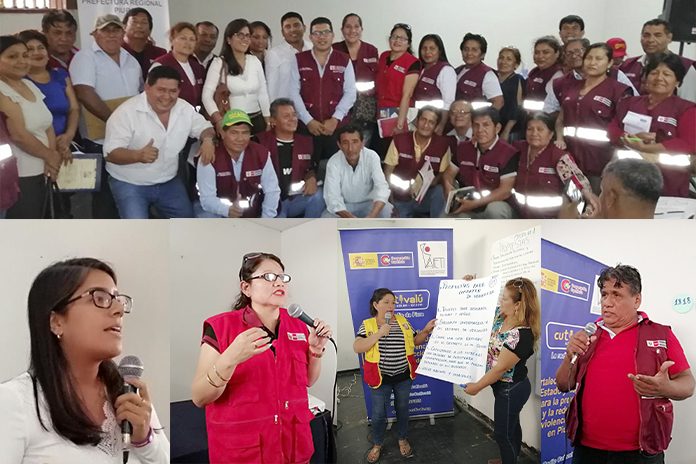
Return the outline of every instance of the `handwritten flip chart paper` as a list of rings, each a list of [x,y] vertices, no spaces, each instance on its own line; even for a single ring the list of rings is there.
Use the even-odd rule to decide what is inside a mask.
[[[524,277],[529,279],[537,285],[540,280],[541,240],[540,227],[537,226],[494,242],[492,249],[492,275],[499,275],[501,288],[508,280],[520,277]]]
[[[469,281],[457,280],[444,280],[440,282],[437,313],[437,322],[416,372],[420,374],[457,384],[463,384],[477,380],[485,374],[488,346],[501,283],[499,277],[496,275]]]

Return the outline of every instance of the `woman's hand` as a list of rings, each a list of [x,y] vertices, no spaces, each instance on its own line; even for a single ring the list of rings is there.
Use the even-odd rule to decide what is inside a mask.
[[[434,318],[429,321],[424,328],[423,331],[427,333],[427,334],[431,334],[433,331],[436,324],[436,319]]]
[[[467,384],[464,387],[464,392],[470,395],[474,396],[478,394],[481,390],[482,388],[483,387],[479,386],[479,382],[475,382]]]
[[[567,149],[567,145],[564,139],[565,138],[559,137],[554,143],[556,147],[562,150],[566,150]]]
[[[116,414],[116,419],[119,423],[125,420],[131,424],[133,429],[131,436],[133,442],[142,442],[146,440],[150,430],[150,425],[152,406],[147,386],[144,382],[136,378],[127,377],[123,380],[139,389],[138,393],[129,392],[118,396],[115,402],[114,406]]]
[[[381,326],[380,326],[378,331],[377,333],[379,334],[379,338],[382,338],[388,335],[390,331],[390,323],[386,323]]]
[[[470,281],[476,279],[477,275],[475,274],[467,274],[463,276],[462,279],[466,281]]]
[[[322,351],[332,334],[330,326],[325,322],[319,319],[315,319],[314,322],[315,327],[310,327],[310,334],[308,342],[312,350],[316,353]]]
[[[63,158],[60,152],[56,150],[49,150],[48,155],[44,159],[44,174],[54,180],[57,179],[60,168],[63,161]]]
[[[258,354],[265,352],[270,348],[270,338],[264,330],[258,327],[254,327],[238,334],[232,343],[228,347],[221,356],[223,362],[231,364],[235,366]],[[218,368],[221,366],[218,363]]]

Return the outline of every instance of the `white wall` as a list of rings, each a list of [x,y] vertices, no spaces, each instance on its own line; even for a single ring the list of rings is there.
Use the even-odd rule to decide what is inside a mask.
[[[172,275],[171,374],[172,402],[191,399],[190,387],[196,366],[202,332],[202,323],[208,317],[228,310],[239,293],[238,273],[243,255],[249,252],[262,251],[276,254],[284,262],[287,272],[293,276],[288,292],[288,303],[297,302],[313,317],[323,319],[335,328],[337,322],[333,303],[336,299],[335,288],[336,276],[333,250],[336,245],[336,221],[316,220],[282,231],[270,224],[267,228],[262,222],[215,220],[200,221],[170,221],[171,242],[170,267]],[[309,392],[331,406],[336,360],[329,346],[322,364],[322,376]]]
[[[73,257],[94,257],[105,261],[113,266],[117,275],[119,290],[134,298],[134,310],[124,317],[123,355],[139,355],[145,367],[143,378],[148,384],[158,416],[169,433],[169,290],[167,223],[155,221],[0,221],[0,254],[3,266],[0,270],[0,293],[3,299],[3,308],[0,312],[0,352],[4,355],[0,366],[0,382],[14,377],[27,369],[30,349],[26,301],[31,284],[39,272],[51,263]]]
[[[490,252],[492,244],[500,239],[528,229],[539,224],[539,221],[490,221],[444,220],[426,219],[428,220],[378,220],[367,222],[359,220],[345,220],[339,222],[339,228],[346,229],[379,228],[389,227],[402,228],[449,228],[453,230],[454,257],[453,270],[454,278],[459,278],[470,273],[482,277],[491,271]],[[338,259],[338,316],[340,331],[339,338],[344,341],[339,347],[339,371],[359,368],[358,357],[352,350],[352,343],[345,343],[355,339],[348,299],[347,287],[340,246],[336,252]],[[540,435],[539,424],[540,398],[534,392],[521,413],[521,422],[524,442],[536,449],[540,449]],[[492,419],[494,400],[491,388],[486,388],[473,397],[464,394],[461,387],[454,385],[454,392],[456,397],[464,400],[473,407]],[[536,354],[527,361],[530,380],[534,386],[536,379]]]
[[[687,294],[696,297],[694,264],[696,260],[696,248],[693,241],[696,236],[696,223],[690,221],[546,221],[542,228],[542,237],[563,246],[609,265],[628,264],[636,267],[641,274],[643,287],[641,308],[655,321],[670,325],[683,347],[692,366],[696,365],[696,309],[682,315],[672,310],[672,299],[679,294]],[[694,462],[693,439],[696,428],[696,397],[687,400],[674,402],[674,416],[673,440],[667,453],[666,461],[672,464],[690,464]]]

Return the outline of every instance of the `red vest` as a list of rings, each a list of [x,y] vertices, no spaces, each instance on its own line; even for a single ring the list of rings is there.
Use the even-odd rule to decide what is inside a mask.
[[[647,92],[644,86],[644,76],[642,76],[644,67],[640,60],[642,56],[627,58],[619,67],[619,68],[628,78],[641,95],[646,94]],[[683,65],[686,72],[688,72],[690,67],[694,66],[694,61],[684,57],[680,56]]]
[[[371,82],[375,83],[376,79],[378,63],[378,50],[374,45],[361,41],[361,43],[356,60],[351,60],[354,70],[356,82]],[[350,56],[346,41],[332,44],[334,49]],[[374,95],[376,90],[372,89],[371,91],[363,92],[367,95]]]
[[[261,217],[261,212],[263,200],[263,192],[261,188],[261,176],[268,159],[269,153],[266,148],[257,143],[250,141],[244,153],[240,178],[239,182],[235,179],[232,162],[229,154],[222,141],[217,146],[213,163],[216,174],[217,197],[226,198],[234,202],[237,198],[237,193],[245,199],[250,199],[251,203],[250,207],[245,210],[242,217]]]
[[[423,68],[420,73],[419,79],[413,94],[413,100],[418,101],[425,101],[442,99],[442,95],[441,91],[436,84],[436,80],[443,68],[450,65],[445,61],[439,61],[429,68]]]
[[[309,335],[307,327],[303,322],[289,316],[286,309],[280,308],[278,338],[272,341],[273,349],[251,357],[237,366],[221,396],[205,407],[210,463],[248,462],[281,464],[308,462],[314,452],[310,422],[314,418],[309,409],[307,396],[308,342]],[[224,352],[239,334],[251,328],[263,326],[250,306],[240,310],[226,312],[207,319],[204,323],[211,326],[217,339],[220,354]]]
[[[19,199],[19,191],[17,160],[14,155],[0,162],[0,211],[9,209]],[[6,128],[6,118],[5,114],[0,112],[0,145],[9,144],[11,140],[9,133]]]
[[[430,163],[436,176],[439,173],[440,165],[442,158],[447,152],[450,145],[450,139],[446,136],[433,135],[428,146],[421,154],[420,159],[416,163],[415,154],[414,132],[408,132],[394,135],[393,140],[396,149],[399,154],[399,163],[394,169],[394,174],[405,180],[415,179],[419,169],[421,169],[427,159]],[[405,192],[400,190],[394,190],[394,196],[400,201],[407,201],[411,199],[409,192]]]
[[[546,86],[549,80],[561,69],[560,65],[556,64],[543,70],[537,67],[534,68],[530,71],[526,82],[525,97],[529,99],[544,101],[546,94]]]
[[[121,45],[121,46],[135,58],[141,66],[143,79],[146,80],[147,75],[152,64],[156,59],[166,54],[168,52],[164,49],[156,46],[148,42],[142,52],[140,53],[135,52],[124,40]]]
[[[309,170],[313,169],[312,157],[313,149],[313,139],[309,136],[295,133],[294,137],[292,153],[292,168],[291,179],[293,183],[302,181]],[[277,176],[281,177],[280,167],[277,143],[275,131],[273,129],[260,133],[256,135],[259,143],[269,151]]]
[[[694,103],[676,96],[672,96],[665,100],[653,109],[648,109],[648,96],[639,96],[624,98],[618,105],[615,117],[623,127],[622,121],[629,110],[639,114],[647,115],[652,117],[650,132],[656,133],[656,142],[660,143],[675,138],[677,134],[679,119],[686,110],[695,106]],[[664,178],[663,196],[689,197],[689,184],[691,175],[689,166],[667,166],[663,164],[658,164]],[[689,147],[690,151],[682,152],[684,154],[696,154],[696,147]]]
[[[528,150],[529,146],[526,141],[518,141],[513,145],[520,151],[520,157],[514,191],[525,196],[542,196],[549,197],[556,196],[561,197],[563,189],[563,184],[556,170],[558,162],[567,151],[561,150],[551,142],[543,151],[538,154],[532,163],[528,165]],[[531,206],[526,201],[523,205],[514,194],[514,201],[521,218],[528,219],[546,219],[557,218],[560,208],[538,208]]]
[[[560,92],[557,96],[563,110],[563,120],[565,128],[588,128],[606,132],[607,127],[615,115],[618,102],[630,92],[629,87],[609,77],[581,98],[580,93],[585,81],[573,79],[569,80],[564,77]],[[565,141],[569,150],[574,156],[580,168],[586,176],[601,176],[603,169],[613,156],[614,150],[611,146],[607,134],[606,141],[590,140],[582,137],[565,135]],[[556,83],[563,79],[554,80],[554,88]]]
[[[202,91],[206,75],[205,69],[192,54],[187,61],[192,68],[196,84],[192,84],[181,65],[176,59],[171,51],[155,60],[155,62],[171,67],[178,71],[180,76],[179,97],[195,107],[200,107]]]
[[[649,454],[655,454],[666,450],[671,440],[671,434],[673,419],[672,402],[666,398],[645,398],[639,397],[640,405],[640,426],[639,437],[640,449]],[[651,376],[655,375],[664,361],[667,361],[667,348],[647,346],[649,340],[667,340],[669,327],[644,319],[638,326],[638,341],[635,358],[636,362],[636,373]],[[566,412],[566,436],[575,445],[579,444],[582,434],[582,425],[579,419],[579,404],[583,389],[583,381],[597,345],[602,340],[599,338],[590,345],[585,355],[578,360],[576,381],[578,386],[577,392],[571,401]]]
[[[485,190],[491,191],[499,187],[500,183],[500,172],[508,163],[518,150],[513,146],[501,139],[498,140],[492,148],[481,155],[477,163],[477,147],[471,142],[467,142],[459,143],[453,161],[459,169],[458,174],[458,178],[460,186],[474,186],[478,191]]]
[[[493,69],[483,63],[479,63],[479,64],[471,68],[463,74],[459,75],[464,69],[465,65],[459,66],[455,71],[457,75],[456,100],[463,99],[469,101],[485,101],[486,99],[483,93],[483,82],[485,75]]]
[[[400,105],[405,77],[409,69],[419,59],[409,53],[405,53],[387,66],[387,60],[390,55],[391,51],[385,51],[380,55],[378,64],[376,88],[377,96],[377,108],[399,107]]]
[[[321,121],[331,118],[343,95],[344,76],[346,68],[350,62],[349,56],[341,52],[332,51],[326,63],[323,76],[320,76],[318,66],[310,49],[296,55],[301,83],[300,94],[307,110],[314,120]]]

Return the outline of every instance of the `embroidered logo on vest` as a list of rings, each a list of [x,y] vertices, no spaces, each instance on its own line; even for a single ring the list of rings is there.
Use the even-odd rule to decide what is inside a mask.
[[[220,171],[222,172],[217,172],[216,175],[218,177],[227,177],[232,175],[232,172],[230,171]]]
[[[245,174],[246,177],[256,177],[261,176],[263,170],[261,169],[257,169],[259,170],[246,171]]]
[[[287,334],[290,341],[306,341],[306,337],[304,333],[292,333],[288,332]]]
[[[405,153],[399,153],[399,157],[401,157],[409,159],[413,159],[414,157],[415,156]]]
[[[498,173],[499,172],[499,168],[496,166],[492,166],[483,164],[483,170],[486,171],[494,173]]]
[[[439,163],[441,160],[441,158],[439,157],[435,157],[427,155],[423,158],[426,160]]]
[[[406,69],[404,67],[397,65],[395,65],[393,69],[399,72],[404,73],[406,72]]]
[[[677,121],[675,118],[664,116],[658,116],[657,119],[658,122],[665,123],[672,125],[676,127],[677,125]]]
[[[462,161],[461,160],[460,165],[465,166],[474,166],[475,164],[473,162],[469,161]]]
[[[299,160],[311,160],[311,154],[298,154],[297,156]]]
[[[593,100],[601,103],[607,106],[608,107],[612,107],[613,104],[611,100],[605,97],[603,97],[598,95],[594,97]]]
[[[424,83],[432,85],[435,84],[435,80],[427,77],[424,77],[421,79]]]
[[[334,65],[330,65],[329,67],[330,71],[334,72],[343,73],[345,70],[345,66]]]
[[[538,171],[538,173],[543,174],[556,174],[556,172],[555,168],[545,167],[540,167]]]
[[[301,67],[300,69],[299,67],[299,72],[309,71],[313,71],[314,69],[311,67]]]
[[[374,63],[378,62],[378,59],[373,57],[374,58],[364,58],[363,61],[365,63]]]
[[[463,83],[466,85],[473,87],[477,87],[477,83],[473,81],[464,79]]]
[[[538,83],[542,83],[543,81],[543,79],[539,77],[537,77],[533,79],[533,82]]]
[[[646,342],[648,347],[653,348],[667,348],[667,344],[666,340],[647,340]]]

